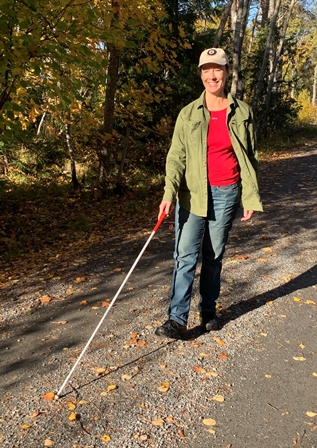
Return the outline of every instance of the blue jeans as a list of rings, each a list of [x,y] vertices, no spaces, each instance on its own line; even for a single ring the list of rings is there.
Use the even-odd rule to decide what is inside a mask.
[[[222,268],[222,260],[229,234],[240,203],[240,195],[241,191],[240,182],[232,185],[220,187],[209,186],[208,217],[202,217],[192,214],[177,203],[175,215],[175,249],[174,256],[175,264],[172,278],[171,299],[169,310],[169,318],[183,325],[187,324],[193,284],[197,262],[199,256],[200,248],[202,249],[202,262],[200,278],[200,300],[198,308],[199,312],[215,312],[216,304],[220,291],[220,276]]]

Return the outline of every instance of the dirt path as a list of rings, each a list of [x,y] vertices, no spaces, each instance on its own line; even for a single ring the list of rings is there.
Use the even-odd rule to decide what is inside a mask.
[[[45,393],[58,390],[105,311],[103,305],[113,297],[146,240],[154,224],[149,218],[149,228],[138,232],[128,229],[122,238],[107,241],[70,263],[59,262],[46,266],[15,284],[10,283],[0,290],[1,316],[0,366],[1,380],[0,446],[35,448],[46,445],[66,448],[115,447],[269,448],[298,446],[308,448],[317,448],[317,409],[314,391],[317,385],[317,291],[317,221],[316,214],[317,192],[317,148],[314,144],[283,154],[275,160],[262,164],[261,187],[265,211],[247,224],[236,221],[225,256],[221,298],[218,305],[222,324],[219,332],[200,336],[196,333],[198,321],[196,310],[199,266],[189,324],[191,334],[197,334],[196,339],[185,341],[160,340],[154,334],[155,326],[165,320],[169,300],[168,293],[172,267],[173,235],[167,222],[162,225],[127,284],[110,314],[72,378],[72,386],[67,386],[63,398],[49,403],[42,398]],[[104,373],[96,377],[96,368],[105,368]],[[72,411],[78,415],[75,421],[68,420]],[[47,295],[51,299],[47,304],[39,301]],[[77,408],[69,410],[69,400]]]

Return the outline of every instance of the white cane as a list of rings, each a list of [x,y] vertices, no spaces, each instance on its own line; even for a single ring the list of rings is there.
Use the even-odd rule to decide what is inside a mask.
[[[163,212],[160,217],[152,232],[141,251],[135,261],[114,297],[110,303],[102,318],[82,351],[79,356],[75,363],[55,397],[57,399],[59,398],[63,390],[77,366],[99,329],[107,315],[111,309],[123,288],[134,269],[147,247],[153,237],[163,221],[167,213]]]

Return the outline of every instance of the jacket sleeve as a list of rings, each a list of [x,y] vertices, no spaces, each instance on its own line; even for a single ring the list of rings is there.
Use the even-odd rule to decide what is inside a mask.
[[[256,147],[256,134],[254,120],[252,109],[250,108],[249,124],[248,129],[248,136],[247,134],[248,141],[247,143],[248,157],[254,169],[257,176],[258,178],[259,164],[258,155]]]
[[[179,188],[182,179],[184,175],[186,163],[186,155],[185,146],[183,140],[184,135],[183,128],[183,123],[182,114],[180,113],[177,118],[173,134],[171,145],[169,151],[167,155],[166,164],[166,168],[165,185],[163,199],[165,201],[169,201],[174,202],[176,198]]]

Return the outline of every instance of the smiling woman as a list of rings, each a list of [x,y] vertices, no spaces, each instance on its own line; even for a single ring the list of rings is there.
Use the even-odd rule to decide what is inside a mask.
[[[202,331],[217,330],[216,302],[220,292],[220,277],[222,266],[222,260],[229,234],[241,200],[244,210],[242,221],[250,220],[255,210],[262,211],[257,180],[257,171],[258,165],[255,141],[252,111],[247,104],[234,98],[226,92],[225,87],[229,72],[229,61],[224,51],[219,48],[210,48],[202,52],[198,64],[203,85],[205,89],[199,98],[182,109],[177,119],[171,144],[166,163],[165,192],[159,208],[159,217],[164,213],[169,214],[173,203],[176,199],[174,270],[172,279],[171,298],[167,321],[155,331],[157,335],[175,338],[185,338],[194,278],[199,252],[202,245],[202,264],[200,278],[200,324]]]

